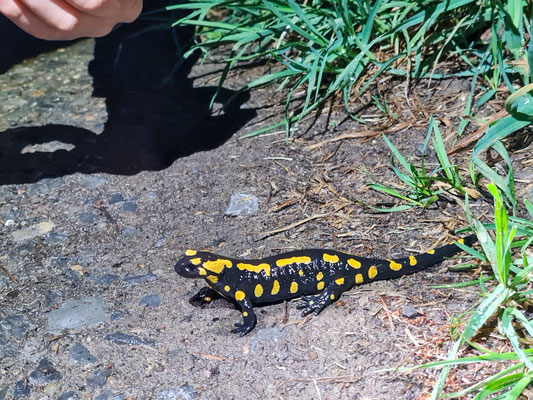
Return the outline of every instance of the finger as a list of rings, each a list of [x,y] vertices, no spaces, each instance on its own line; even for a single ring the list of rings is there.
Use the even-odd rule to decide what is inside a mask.
[[[3,14],[20,28],[32,35],[40,39],[59,40],[58,31],[45,23],[36,16],[19,0],[0,0],[0,12]]]
[[[70,5],[82,12],[102,18],[108,18],[113,19],[117,22],[132,22],[138,17],[142,9],[142,0],[66,0]]]

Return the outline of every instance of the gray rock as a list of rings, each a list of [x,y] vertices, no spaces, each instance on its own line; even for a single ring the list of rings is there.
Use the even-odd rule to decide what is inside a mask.
[[[128,212],[134,212],[136,211],[138,207],[137,203],[130,201],[126,202],[124,202],[122,206],[123,211]]]
[[[428,146],[424,148],[424,143],[416,143],[415,146],[415,156],[418,157],[423,157],[427,156],[430,152],[429,144]]]
[[[76,392],[72,391],[68,391],[63,393],[58,397],[58,400],[79,400],[79,398]]]
[[[51,333],[59,333],[66,329],[79,330],[86,326],[92,326],[106,321],[107,317],[103,300],[99,297],[86,297],[79,300],[69,301],[59,308],[46,313],[48,321],[48,328]]]
[[[173,388],[162,390],[157,393],[157,399],[160,400],[179,400],[177,399],[186,400],[194,400],[196,394],[190,385],[185,384],[178,388]]]
[[[110,317],[112,321],[116,320],[122,317],[125,313],[125,312],[120,311],[116,311],[111,313]]]
[[[96,388],[104,387],[107,383],[108,378],[110,377],[112,372],[112,367],[108,368],[107,366],[99,366],[93,373],[90,377],[87,378],[87,382],[91,388],[95,389]]]
[[[55,225],[50,221],[45,221],[38,224],[32,225],[16,231],[12,233],[12,237],[15,242],[20,242],[32,239],[38,236],[42,236],[49,232],[53,229]]]
[[[56,178],[46,178],[39,181],[31,185],[27,193],[31,196],[35,196],[47,194],[54,189],[61,187],[65,182],[63,178],[60,177]]]
[[[110,390],[106,390],[99,395],[94,398],[94,400],[124,400],[128,397],[126,395],[119,393],[121,394],[115,394],[111,391]]]
[[[72,360],[81,364],[95,363],[97,360],[82,343],[76,342],[71,346],[69,353],[69,358]]]
[[[110,204],[115,204],[121,202],[122,202],[125,200],[122,194],[113,194],[109,197],[108,202]]]
[[[140,231],[139,228],[131,226],[129,226],[124,228],[123,228],[121,232],[124,236],[133,236],[137,234]]]
[[[145,305],[149,307],[155,307],[159,306],[162,300],[160,296],[156,293],[152,293],[145,296],[140,299],[139,304],[141,305]]]
[[[45,298],[47,302],[48,306],[53,306],[63,301],[64,296],[64,292],[61,290],[48,290],[45,294]]]
[[[18,350],[19,349],[15,347],[10,345],[6,345],[1,347],[1,352],[2,358],[13,358],[17,356],[19,352]]]
[[[34,339],[30,339],[25,341],[22,351],[22,354],[28,362],[34,363],[38,360],[44,357],[45,353],[46,354],[44,346],[42,342]]]
[[[257,331],[252,340],[250,349],[252,352],[255,351],[260,344],[270,341],[278,342],[285,337],[287,333],[276,327],[269,328],[264,328],[257,330]]]
[[[126,334],[122,332],[118,332],[106,335],[105,339],[119,345],[146,345],[153,346],[155,343],[155,341],[150,339],[142,339],[136,335],[132,335]]]
[[[417,317],[419,314],[417,310],[410,304],[406,305],[402,308],[402,315],[407,318],[411,319]]]
[[[51,231],[44,239],[45,243],[50,244],[55,244],[60,243],[66,240],[68,235],[61,233]]]
[[[156,275],[152,273],[148,273],[143,275],[138,275],[128,276],[123,279],[123,285],[127,286],[140,284],[155,280],[157,279],[157,275]]]
[[[1,388],[0,389],[0,400],[4,400],[6,399],[9,388],[10,387],[6,386]]]
[[[146,199],[151,200],[152,200],[156,198],[157,196],[158,195],[154,192],[147,192],[143,195]]]
[[[27,323],[22,315],[12,315],[7,317],[0,321],[0,325],[10,334],[18,338],[23,338],[25,333],[29,329],[29,324]]]
[[[80,214],[78,218],[79,222],[86,224],[95,224],[99,219],[99,215],[93,212],[89,211]]]
[[[155,247],[160,247],[164,244],[165,240],[166,239],[162,237],[158,239],[155,244]]]
[[[231,196],[229,204],[225,212],[226,215],[233,216],[248,216],[257,215],[259,212],[259,202],[256,196],[251,194],[237,193]]]
[[[13,398],[16,399],[20,399],[29,396],[30,392],[30,387],[25,381],[21,380],[20,380],[16,382],[13,393]]]
[[[98,285],[108,286],[109,285],[115,281],[119,279],[119,276],[115,274],[105,274],[100,277],[96,279],[95,278],[95,283]]]
[[[28,378],[31,385],[36,386],[41,385],[48,382],[61,380],[62,376],[60,372],[55,369],[51,361],[46,358],[40,359],[40,361],[36,369],[30,373]]]
[[[80,178],[80,182],[85,186],[90,189],[94,189],[99,187],[105,184],[109,181],[109,178],[99,175],[84,175]]]

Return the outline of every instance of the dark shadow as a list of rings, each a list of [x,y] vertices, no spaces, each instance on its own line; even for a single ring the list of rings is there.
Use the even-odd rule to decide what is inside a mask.
[[[106,98],[108,117],[103,133],[98,135],[86,129],[61,125],[50,125],[39,127],[23,127],[0,132],[0,184],[29,183],[44,178],[63,176],[77,172],[88,173],[100,172],[124,175],[131,175],[147,170],[160,170],[169,166],[178,158],[199,151],[213,149],[222,144],[255,115],[255,110],[239,108],[249,98],[246,93],[236,96],[236,92],[229,90],[220,90],[217,102],[222,103],[234,97],[221,113],[212,114],[208,108],[211,97],[217,87],[193,88],[191,80],[187,76],[194,60],[189,60],[176,69],[176,64],[179,60],[179,45],[190,41],[191,32],[184,30],[174,31],[166,28],[154,26],[154,22],[139,20],[132,24],[122,26],[107,36],[96,41],[95,56],[88,69],[94,80],[94,95]],[[71,150],[60,150],[53,152],[20,153],[28,145],[47,143],[52,141],[58,141],[76,146]]]

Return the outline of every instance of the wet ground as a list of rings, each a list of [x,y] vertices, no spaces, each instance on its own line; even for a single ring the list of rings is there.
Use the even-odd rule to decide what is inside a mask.
[[[45,52],[36,50],[35,57],[4,64],[0,80],[0,352],[0,399],[312,399],[421,399],[430,388],[437,372],[425,370],[409,374],[379,371],[441,358],[450,346],[449,317],[467,310],[477,300],[476,289],[438,290],[429,285],[470,279],[471,275],[449,271],[457,259],[400,280],[373,283],[351,291],[317,317],[301,318],[296,301],[259,308],[257,328],[244,338],[229,333],[241,314],[224,301],[202,310],[187,301],[203,284],[177,276],[172,267],[188,248],[208,249],[233,257],[261,257],[302,247],[328,247],[372,257],[392,257],[424,251],[452,238],[453,230],[468,225],[459,205],[445,201],[430,209],[391,214],[375,214],[358,202],[391,203],[391,199],[369,191],[361,165],[381,179],[394,182],[388,167],[390,154],[381,138],[337,140],[339,136],[369,129],[347,119],[339,107],[332,107],[315,120],[307,118],[294,140],[286,141],[283,131],[244,141],[239,136],[279,119],[281,109],[271,106],[276,94],[269,89],[238,96],[229,108],[211,114],[208,104],[217,82],[213,72],[221,69],[220,64],[174,66],[186,31],[174,36],[167,31],[144,29],[142,24],[117,30],[104,39],[80,41]],[[409,116],[412,122],[388,136],[403,151],[413,153],[425,139],[427,120],[422,113]],[[448,97],[450,109],[459,109],[470,83],[456,82],[443,88]],[[230,98],[248,77],[239,73],[232,76],[219,101]],[[517,174],[526,184],[532,173],[523,150],[515,158],[522,167]],[[361,113],[378,125],[384,117],[371,107]],[[390,95],[402,98],[403,89]],[[486,207],[481,201],[473,209]],[[420,100],[429,107],[431,99]]]

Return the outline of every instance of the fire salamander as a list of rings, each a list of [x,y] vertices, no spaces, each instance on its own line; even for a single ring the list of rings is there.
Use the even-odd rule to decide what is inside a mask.
[[[236,323],[232,333],[238,333],[242,336],[250,332],[256,324],[256,316],[253,309],[253,304],[270,303],[298,297],[302,297],[303,302],[297,305],[297,309],[303,309],[302,317],[312,313],[318,315],[322,310],[340,297],[342,293],[358,285],[378,280],[390,279],[417,272],[442,261],[446,258],[462,251],[456,244],[452,243],[419,255],[396,259],[380,259],[364,258],[333,250],[312,249],[295,251],[255,260],[235,259],[204,251],[187,250],[184,256],[175,266],[175,272],[184,277],[205,279],[208,285],[191,298],[190,302],[205,305],[215,298],[221,296],[235,300],[242,310],[243,323]],[[469,246],[477,240],[476,235],[471,235],[457,241]]]

